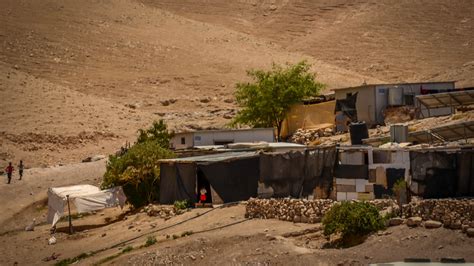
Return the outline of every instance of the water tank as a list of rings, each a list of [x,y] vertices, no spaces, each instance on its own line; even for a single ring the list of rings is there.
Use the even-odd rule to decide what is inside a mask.
[[[390,125],[390,141],[393,142],[400,143],[407,142],[408,140],[408,126],[401,124]]]
[[[395,87],[391,87],[393,88],[389,88],[388,93],[388,105],[391,106],[399,106],[403,105],[403,88]]]
[[[368,138],[368,130],[367,126],[365,122],[358,122],[356,123],[351,123],[349,127],[350,132],[351,144],[354,145],[359,145],[363,144],[361,140]]]

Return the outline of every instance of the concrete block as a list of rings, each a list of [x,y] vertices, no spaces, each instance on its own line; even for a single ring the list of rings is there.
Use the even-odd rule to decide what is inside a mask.
[[[365,191],[365,187],[368,183],[368,180],[364,179],[356,179],[356,192],[367,192]]]
[[[355,179],[338,178],[336,178],[336,184],[343,185],[351,185],[355,186],[356,184]]]
[[[345,192],[337,192],[337,201],[343,201],[347,200],[347,193]]]
[[[347,192],[347,200],[354,200],[358,199],[358,193],[356,192]]]
[[[365,186],[365,192],[374,192],[374,188],[373,184],[369,184]]]
[[[410,190],[414,192],[416,194],[417,194],[420,192],[418,191],[419,187],[418,182],[414,181],[412,181],[410,185]]]
[[[376,182],[376,169],[369,169],[369,182],[374,183]]]
[[[387,183],[386,172],[384,167],[379,166],[379,167],[376,168],[376,184],[383,185],[386,189],[387,187]]]
[[[361,165],[365,164],[365,153],[362,151],[347,151],[340,154],[341,162],[342,164],[355,165]]]
[[[375,198],[374,193],[372,192],[366,192],[362,193],[358,192],[358,198],[356,199],[361,200],[371,200]]]
[[[336,189],[337,192],[356,192],[356,186],[352,185],[341,185],[337,184]]]

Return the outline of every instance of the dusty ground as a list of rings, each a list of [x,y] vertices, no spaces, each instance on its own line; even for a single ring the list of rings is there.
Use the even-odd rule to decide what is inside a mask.
[[[218,209],[205,214],[210,209],[197,209],[166,221],[162,219],[149,217],[144,213],[129,215],[124,220],[120,215],[120,210],[114,209],[75,219],[74,224],[77,232],[73,236],[66,235],[67,222],[60,223],[57,235],[58,244],[49,247],[47,243],[49,231],[48,225],[37,226],[34,232],[15,231],[1,236],[0,243],[6,247],[0,253],[0,264],[10,265],[17,261],[19,265],[41,264],[42,260],[53,254],[60,254],[58,260],[101,249],[105,250],[81,261],[79,265],[89,265],[102,261],[106,258],[121,253],[124,248],[131,246],[134,250],[104,263],[117,265],[194,264],[204,265],[215,264],[249,264],[306,265],[311,264],[332,265],[345,261],[356,261],[360,263],[399,261],[409,257],[423,257],[438,261],[442,257],[462,257],[470,262],[474,261],[472,250],[474,240],[459,232],[446,229],[410,229],[405,226],[393,227],[382,233],[372,235],[361,245],[346,249],[327,249],[322,246],[327,242],[321,233],[319,224],[298,224],[273,220],[254,220],[244,221],[244,205]],[[140,248],[146,241],[148,234],[153,236],[159,241],[154,246]],[[113,245],[140,235],[144,236],[114,248],[107,249]],[[160,229],[194,217],[194,219],[183,224],[164,230]],[[299,233],[306,229],[314,229],[313,232],[291,237],[288,233]],[[216,230],[212,229],[234,223],[244,222]],[[181,237],[182,233],[192,231],[190,236]],[[198,213],[203,215],[196,218]],[[204,230],[210,231],[197,233]]]
[[[0,95],[3,104],[0,110],[0,166],[11,160],[25,159],[27,166],[45,166],[78,161],[90,155],[114,153],[125,141],[134,141],[137,129],[147,126],[154,120],[164,118],[174,130],[224,127],[236,111],[232,96],[236,82],[247,80],[245,71],[251,68],[268,68],[272,62],[283,63],[308,59],[320,79],[331,88],[359,85],[363,82],[381,82],[458,79],[458,86],[473,86],[474,69],[473,30],[473,7],[469,0],[455,2],[443,0],[418,2],[361,0],[313,1],[276,0],[268,1],[171,1],[165,0],[73,1],[69,0],[23,1],[5,0],[0,3]]]

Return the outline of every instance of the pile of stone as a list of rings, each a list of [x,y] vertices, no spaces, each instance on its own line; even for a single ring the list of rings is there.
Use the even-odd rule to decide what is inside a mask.
[[[158,217],[165,219],[168,219],[177,215],[181,214],[185,212],[185,210],[179,210],[174,207],[175,206],[165,205],[156,205],[150,204],[145,207],[144,207],[143,211],[147,213],[149,216]]]
[[[316,223],[320,222],[326,211],[329,210],[334,202],[333,200],[317,199],[319,200],[291,199],[287,198],[281,199],[256,199],[252,198],[247,203],[245,217],[250,218],[277,219],[288,221],[306,223]]]
[[[332,136],[333,134],[333,129],[328,127],[329,128],[321,129],[303,129],[301,128],[297,130],[296,131],[290,138],[290,142],[301,144],[308,145],[321,137],[325,137]]]
[[[468,225],[474,221],[474,199],[429,199],[425,200],[413,201],[403,206],[403,215],[406,217],[419,217],[425,221],[431,220],[441,222],[444,227],[454,229],[462,229],[462,227]]]

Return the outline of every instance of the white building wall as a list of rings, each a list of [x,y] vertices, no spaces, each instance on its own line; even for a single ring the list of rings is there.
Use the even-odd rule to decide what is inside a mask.
[[[266,129],[232,130],[226,130],[218,131],[220,130],[210,131],[199,131],[183,133],[178,133],[170,140],[171,148],[178,149],[184,149],[191,148],[197,146],[203,146],[214,145],[218,142],[227,142],[231,143],[248,142],[257,142],[264,141],[270,143],[274,142],[274,130],[271,128]]]
[[[218,142],[227,142],[231,143],[246,142],[257,142],[261,141],[270,142],[274,142],[274,134],[273,129],[257,129],[253,130],[243,130],[221,131],[210,131],[194,132],[194,146],[199,146],[214,145]]]
[[[170,141],[171,148],[178,149],[183,149],[190,148],[194,146],[193,141],[194,132],[189,132],[187,133],[181,133],[175,134],[175,135]],[[183,142],[183,138],[184,140],[184,145]]]
[[[376,114],[376,119],[378,123],[384,123],[383,111],[388,105],[388,89],[399,89],[403,90],[403,95],[421,95],[421,89],[426,90],[437,90],[440,92],[456,89],[453,82],[443,82],[441,83],[423,83],[401,84],[393,84],[377,85],[375,89],[375,96],[376,106],[375,110]],[[452,108],[438,108],[430,110],[430,115],[435,116],[448,115],[452,113]],[[428,113],[426,109],[422,106],[421,111],[424,117],[428,117]]]

